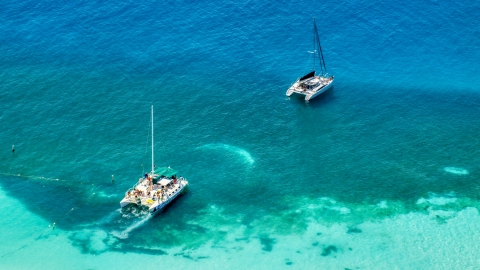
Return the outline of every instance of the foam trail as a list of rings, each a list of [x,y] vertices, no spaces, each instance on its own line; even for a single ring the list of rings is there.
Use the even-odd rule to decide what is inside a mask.
[[[250,153],[244,149],[234,146],[227,144],[223,144],[220,143],[216,144],[207,144],[197,148],[198,149],[217,150],[215,149],[222,150],[234,153],[243,158],[246,162],[250,164],[250,165],[254,163],[254,159]]]
[[[101,191],[97,193],[98,198],[99,197],[106,198],[118,197],[118,194],[108,194],[103,191]]]
[[[452,174],[461,175],[468,175],[469,173],[469,171],[465,169],[456,167],[446,167],[445,166],[444,171]]]
[[[132,231],[144,225],[147,221],[151,219],[153,215],[149,214],[148,214],[145,216],[140,220],[135,222],[124,230],[120,232],[116,231],[112,232],[113,235],[118,238],[123,239],[124,239],[128,238],[128,234]]]
[[[121,214],[121,208],[119,208],[113,211],[108,215],[100,220],[99,221],[98,223],[100,224],[109,223],[116,217],[120,216]]]

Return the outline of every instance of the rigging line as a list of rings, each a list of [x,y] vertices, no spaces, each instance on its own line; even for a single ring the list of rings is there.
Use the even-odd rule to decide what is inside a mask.
[[[317,50],[318,44],[317,36],[318,34],[318,30],[316,26],[316,20],[314,17],[314,27],[313,31],[314,33],[313,37],[314,41],[314,46],[316,54],[318,54],[320,65],[321,73],[323,76],[323,68],[321,59],[320,54],[321,53]]]
[[[316,71],[316,53],[317,55],[316,48],[316,41],[315,36],[314,34],[313,41],[313,70]],[[314,27],[315,25],[315,17],[314,19]],[[315,29],[314,30],[315,32]]]
[[[319,36],[317,27],[315,21],[315,17],[314,19],[314,24],[315,34],[318,44],[319,49],[321,56],[321,61],[322,59],[321,65],[321,67],[323,63],[322,76],[323,74],[323,68],[325,71],[326,74],[327,72],[327,71],[324,59],[323,52],[321,47],[320,38]]]
[[[313,56],[314,69],[313,69],[315,72],[315,50],[313,53],[309,53],[309,56],[307,64],[308,62],[309,64],[312,59]],[[307,68],[305,75],[306,74],[309,72],[311,72],[310,67],[309,69],[309,65],[308,63]]]

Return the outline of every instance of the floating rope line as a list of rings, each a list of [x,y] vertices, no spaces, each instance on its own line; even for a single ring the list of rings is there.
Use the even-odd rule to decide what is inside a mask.
[[[69,214],[76,209],[80,208],[88,202],[97,192],[93,192],[95,188],[99,188],[104,186],[105,184],[96,185],[92,183],[92,187],[89,192],[91,195],[86,199],[82,202],[73,207],[68,211],[55,220],[54,222],[49,224],[48,227],[43,230],[39,235],[35,237],[28,243],[15,250],[6,253],[0,257],[1,258],[11,255],[29,246],[40,239],[46,232],[54,230],[56,225],[64,219]],[[1,175],[26,178],[46,180],[49,181],[59,181],[73,183],[83,183],[88,184],[85,182],[64,180],[56,178],[52,178],[37,176],[29,176],[18,174],[12,174],[0,173]]]
[[[11,255],[29,246],[40,239],[45,233],[49,231],[54,230],[57,223],[61,221],[69,214],[76,209],[85,204],[97,193],[92,193],[84,202],[79,204],[72,208],[64,214],[59,218],[56,219],[56,221],[48,225],[48,227],[41,232],[38,236],[33,238],[33,240],[17,249],[7,253],[1,256],[0,258],[3,258],[9,255]],[[96,187],[94,187],[89,191],[91,192]],[[100,185],[98,187],[102,186],[104,185]]]
[[[50,225],[48,225],[50,226],[43,231],[29,243],[28,243],[17,249],[10,252],[6,253],[0,257],[1,258],[3,258],[9,255],[11,255],[19,251],[24,248],[29,246],[38,240],[43,236],[46,232],[51,230]]]
[[[30,179],[41,180],[47,181],[62,182],[81,184],[95,184],[92,182],[76,181],[72,180],[68,180],[56,178],[53,178],[38,176],[24,175],[18,174],[0,173],[0,175],[15,177]]]
[[[53,181],[68,181],[66,180],[55,178],[51,178],[39,176],[30,176],[26,175],[16,174],[0,173],[0,175],[10,176],[17,177],[27,178],[38,179]]]

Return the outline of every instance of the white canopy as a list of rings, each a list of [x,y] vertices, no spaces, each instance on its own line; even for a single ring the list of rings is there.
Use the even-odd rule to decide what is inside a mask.
[[[166,178],[163,179],[157,183],[160,184],[162,186],[166,186],[168,184],[173,180],[169,179],[164,179]]]

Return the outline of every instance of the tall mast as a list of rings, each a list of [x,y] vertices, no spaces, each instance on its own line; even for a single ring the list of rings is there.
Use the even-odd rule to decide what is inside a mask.
[[[315,24],[315,16],[314,19],[314,27],[313,32],[314,30],[313,41],[313,67],[315,72],[316,70],[316,56],[318,52],[316,51],[317,47],[317,43],[315,31],[316,31]],[[321,68],[321,65],[320,66]]]
[[[153,118],[153,104],[151,107],[151,117],[152,133],[152,175],[154,172],[154,135]]]
[[[314,33],[320,53],[321,58],[320,65],[322,73],[323,76],[323,71],[324,69],[326,74],[327,72],[325,63],[321,46],[320,39],[318,34],[318,30],[316,25],[315,18],[314,19]]]

